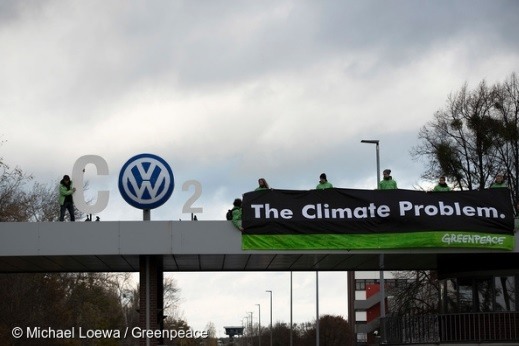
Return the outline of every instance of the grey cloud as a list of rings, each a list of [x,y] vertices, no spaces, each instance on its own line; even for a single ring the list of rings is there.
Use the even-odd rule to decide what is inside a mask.
[[[160,1],[129,7],[110,2],[79,3],[74,6],[60,7],[58,2],[46,3],[52,8],[40,19],[48,21],[49,27],[56,26],[55,30],[48,29],[46,39],[55,43],[45,46],[63,59],[61,64],[49,63],[55,69],[57,78],[64,77],[63,82],[55,92],[61,94],[63,100],[92,114],[96,108],[108,105],[131,90],[147,87],[181,87],[199,91],[205,88],[233,86],[261,76],[310,68],[317,63],[325,63],[329,60],[340,59],[345,60],[345,70],[337,72],[357,74],[364,53],[370,52],[375,57],[375,65],[364,73],[381,73],[387,65],[400,66],[427,53],[446,39],[464,35],[470,30],[472,37],[484,41],[486,37],[497,37],[502,41],[501,45],[517,45],[513,29],[518,21],[517,3],[505,1],[361,1],[296,2],[292,4],[275,2],[250,3],[234,2],[166,2]],[[34,53],[33,64],[38,62],[37,42],[27,42],[28,49]],[[8,1],[6,13],[17,13],[20,7]],[[276,15],[276,8],[284,6],[280,13]],[[47,68],[45,60],[40,68]],[[497,43],[493,40],[485,45]],[[77,20],[77,25],[69,24]]]
[[[27,2],[15,0],[2,0],[0,3],[0,32],[4,26],[6,27],[18,21],[22,17],[24,13],[38,11],[42,9],[46,1],[36,1],[29,4]]]
[[[511,45],[517,46],[518,43],[513,34],[519,19],[519,3],[506,1],[413,1],[401,0],[399,1],[374,1],[326,3],[322,8],[322,21],[319,33],[315,40],[321,43],[322,49],[332,50],[340,54],[350,55],[366,50],[378,56],[376,67],[399,66],[418,60],[433,49],[445,49],[444,43],[454,39],[460,47],[464,45],[470,40],[478,41],[482,50],[492,45],[504,47]],[[382,69],[376,68],[377,73]]]

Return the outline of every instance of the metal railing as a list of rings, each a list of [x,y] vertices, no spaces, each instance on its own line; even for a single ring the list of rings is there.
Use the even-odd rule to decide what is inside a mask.
[[[480,343],[503,342],[517,342],[519,339],[519,312],[492,312],[490,313],[471,313],[449,314],[414,316],[392,316],[384,318],[387,344],[417,344],[451,342],[475,342]]]
[[[440,341],[439,334],[439,321],[437,315],[424,315],[414,316],[407,315],[403,316],[396,316],[386,317],[383,322],[385,326],[385,339],[387,344],[409,344],[432,343],[436,343]]]

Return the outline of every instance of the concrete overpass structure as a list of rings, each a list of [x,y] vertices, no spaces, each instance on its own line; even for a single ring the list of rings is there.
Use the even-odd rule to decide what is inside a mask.
[[[437,270],[441,273],[478,271],[505,272],[516,270],[519,262],[519,240],[516,236],[516,247],[512,252],[504,251],[453,249],[410,249],[375,251],[348,250],[326,251],[275,251],[251,250],[245,251],[241,249],[241,234],[227,221],[116,221],[102,222],[0,223],[0,273],[27,272],[139,272],[141,255],[157,256],[161,261],[164,271],[358,271],[379,270],[379,254],[384,253],[385,270],[411,270],[426,269]]]

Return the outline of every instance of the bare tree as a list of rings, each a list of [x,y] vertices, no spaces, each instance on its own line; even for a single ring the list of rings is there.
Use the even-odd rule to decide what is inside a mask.
[[[205,332],[206,330],[208,334],[208,338],[205,340],[204,345],[205,346],[217,346],[217,339],[216,332],[216,328],[213,322],[208,322],[205,328]]]
[[[508,177],[513,199],[516,206],[519,201],[519,80],[514,72],[504,83],[496,85],[493,90],[494,102],[494,109],[501,124],[498,141],[498,150],[504,174]]]
[[[465,83],[460,91],[449,96],[446,108],[435,113],[434,119],[425,125],[419,132],[420,145],[411,150],[411,155],[416,159],[425,159],[427,163],[427,169],[423,175],[424,178],[434,181],[439,176],[444,175],[452,182],[456,188],[472,190],[484,188],[488,186],[496,173],[503,168],[498,158],[499,152],[497,137],[500,129],[501,122],[496,117],[494,106],[494,93],[483,80],[475,90],[470,91]]]
[[[59,216],[59,209],[57,184],[51,186],[49,185],[45,185],[35,182],[31,190],[28,195],[29,200],[28,205],[29,221],[40,222],[48,222],[57,221]]]
[[[393,297],[390,301],[390,305],[389,310],[399,315],[411,314],[416,315],[423,315],[437,313],[440,311],[440,284],[435,271],[401,271],[393,273],[399,284],[388,289],[388,294]]]
[[[178,313],[178,305],[180,301],[180,290],[174,278],[170,277],[164,277],[164,308],[165,314],[171,316],[176,319],[179,319],[180,317]]]
[[[354,331],[351,325],[342,316],[324,315],[319,318],[319,344],[325,346],[343,346],[354,345],[355,339]],[[316,333],[316,325],[315,322],[312,324],[304,324],[298,345],[315,345]]]
[[[30,207],[30,197],[25,189],[28,183],[32,180],[32,176],[26,174],[19,168],[12,169],[6,164],[0,161],[0,221],[7,222],[19,222],[28,221],[30,217],[29,211]]]

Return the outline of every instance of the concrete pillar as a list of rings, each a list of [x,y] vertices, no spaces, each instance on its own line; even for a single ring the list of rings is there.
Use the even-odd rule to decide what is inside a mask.
[[[161,256],[140,255],[140,300],[139,325],[142,330],[150,330],[154,331],[163,329],[163,265]],[[163,340],[158,338],[153,338],[149,339],[141,339],[139,345],[153,346],[163,344]]]

